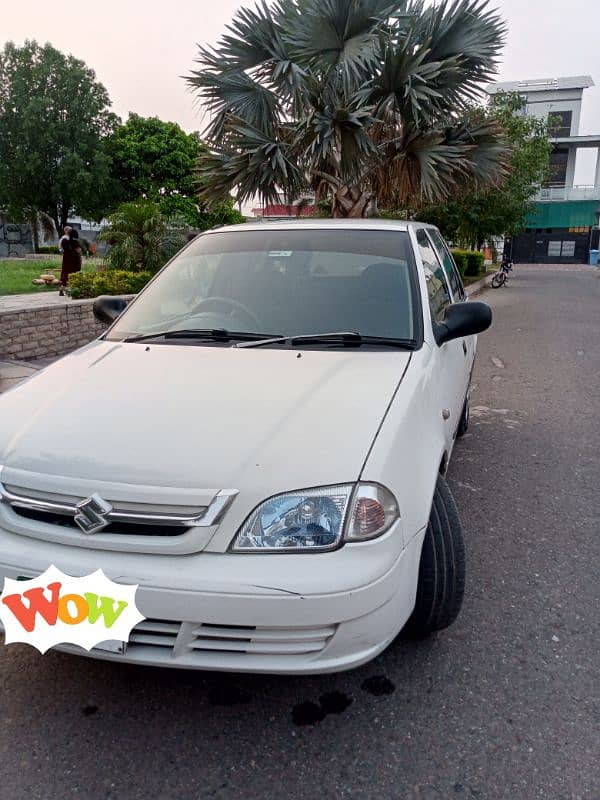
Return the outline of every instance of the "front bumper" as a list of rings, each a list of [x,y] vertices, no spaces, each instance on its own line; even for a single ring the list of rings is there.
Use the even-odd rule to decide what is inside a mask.
[[[39,575],[53,563],[66,574],[80,576],[102,568],[106,575],[117,582],[139,584],[136,604],[147,619],[134,629],[124,655],[94,650],[90,653],[69,644],[56,648],[73,653],[120,662],[180,668],[287,674],[329,673],[354,668],[374,658],[392,641],[408,619],[414,607],[420,554],[424,530],[410,540],[404,549],[394,526],[385,536],[373,542],[347,546],[333,553],[298,555],[242,555],[201,553],[196,556],[164,556],[98,552],[33,540],[0,530],[0,579]]]

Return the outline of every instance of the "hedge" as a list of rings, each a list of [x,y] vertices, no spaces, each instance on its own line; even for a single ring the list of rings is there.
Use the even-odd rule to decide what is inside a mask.
[[[96,243],[91,243],[83,237],[79,237],[79,242],[84,255],[95,255],[97,248]],[[39,246],[36,251],[37,254],[52,255],[58,255],[60,252],[58,244],[53,246]]]
[[[477,276],[481,274],[485,271],[485,257],[483,253],[477,251],[461,250],[452,250],[452,254],[462,276]]]
[[[70,295],[74,299],[92,298],[101,295],[118,295],[137,294],[154,275],[149,272],[132,272],[121,270],[109,270],[99,272],[78,272],[70,275],[69,280]]]

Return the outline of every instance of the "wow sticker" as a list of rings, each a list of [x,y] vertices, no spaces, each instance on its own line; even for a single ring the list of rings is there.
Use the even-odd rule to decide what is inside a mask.
[[[6,644],[20,642],[32,645],[42,653],[59,643],[77,644],[87,650],[107,640],[127,641],[133,627],[145,618],[135,606],[136,585],[122,585],[109,580],[100,569],[87,576],[76,578],[64,574],[53,565],[41,575],[28,581],[16,581],[5,577],[3,593],[0,597],[0,621],[4,627]]]

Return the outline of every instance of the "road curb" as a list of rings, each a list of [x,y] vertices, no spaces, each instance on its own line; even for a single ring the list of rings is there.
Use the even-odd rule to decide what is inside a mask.
[[[466,294],[470,297],[476,295],[480,293],[490,286],[491,280],[493,276],[491,274],[485,276],[475,283],[469,285],[465,287]]]

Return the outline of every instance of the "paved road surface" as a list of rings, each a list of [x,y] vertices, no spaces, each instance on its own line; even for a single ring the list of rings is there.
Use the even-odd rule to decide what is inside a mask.
[[[373,663],[346,675],[295,679],[177,672],[121,667],[52,653],[42,657],[20,644],[0,650],[0,797],[12,800],[43,798],[342,798],[566,800],[600,798],[600,576],[600,273],[583,270],[559,271],[518,267],[509,288],[484,295],[496,310],[494,330],[481,339],[473,399],[474,417],[470,434],[459,443],[449,476],[467,529],[469,579],[464,610],[456,625],[427,644],[394,646]]]

